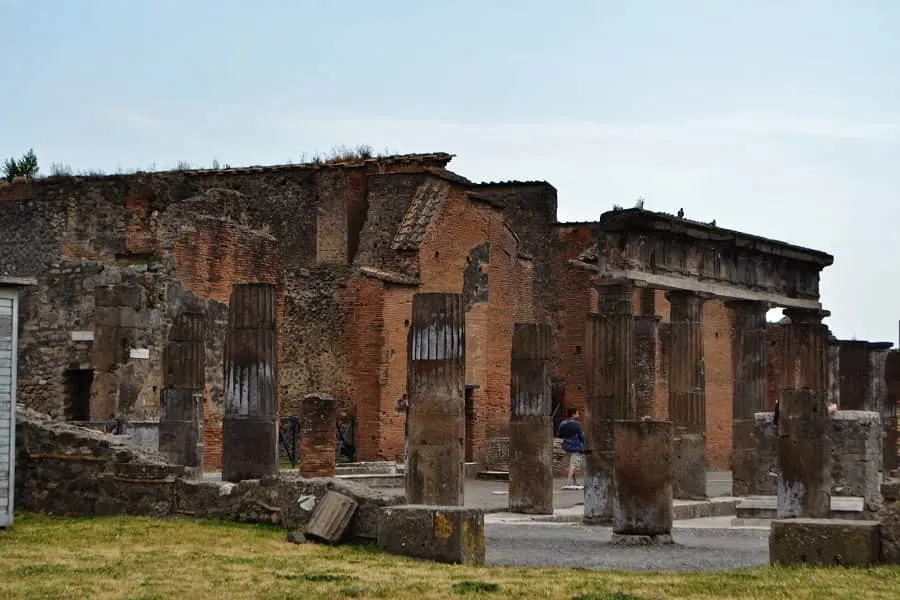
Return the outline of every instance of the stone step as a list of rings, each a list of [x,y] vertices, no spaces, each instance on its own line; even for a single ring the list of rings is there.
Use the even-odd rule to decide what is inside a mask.
[[[479,471],[476,478],[480,480],[501,481],[509,481],[509,471]]]
[[[370,473],[364,473],[362,474],[339,474],[335,477],[346,481],[351,481],[365,485],[374,488],[402,488],[405,484],[405,475],[401,473],[386,474]]]
[[[398,464],[391,461],[374,461],[372,462],[367,462],[345,463],[336,465],[336,475],[342,475],[373,474],[395,474],[398,470]]]
[[[777,518],[777,496],[749,496],[739,500],[736,509],[734,525],[760,524]],[[865,511],[865,502],[863,497],[845,497],[831,496],[831,511],[828,518],[851,520],[866,520],[870,518]]]

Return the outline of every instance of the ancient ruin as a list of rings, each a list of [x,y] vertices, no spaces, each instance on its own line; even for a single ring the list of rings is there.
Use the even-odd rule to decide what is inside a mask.
[[[454,562],[483,562],[483,514],[463,507],[466,472],[508,470],[510,511],[553,515],[553,477],[561,463],[553,429],[569,406],[583,410],[587,444],[583,522],[612,525],[618,541],[670,541],[675,501],[706,501],[708,471],[732,471],[734,495],[763,498],[768,517],[830,519],[836,497],[862,498],[861,515],[871,520],[880,510],[888,474],[898,463],[897,407],[900,354],[887,343],[833,339],[819,293],[819,274],[835,260],[830,254],[643,208],[613,209],[591,223],[558,223],[555,188],[545,182],[476,183],[446,169],[453,156],[437,152],[313,164],[81,177],[59,176],[0,184],[0,278],[34,281],[19,294],[18,402],[58,421],[40,421],[47,431],[70,423],[127,433],[156,456],[135,462],[105,459],[92,470],[101,482],[73,513],[128,511],[128,496],[143,514],[243,514],[242,504],[210,509],[210,495],[238,489],[247,504],[265,502],[257,489],[276,484],[284,502],[296,502],[305,478],[287,483],[278,463],[280,419],[299,423],[300,473],[308,478],[335,474],[338,428],[361,462],[389,461],[407,487],[372,538],[391,551],[419,528],[436,536],[424,555]],[[367,508],[349,491],[322,525],[322,538],[332,540]],[[24,506],[62,506],[66,501],[43,482],[23,481]],[[34,445],[27,434],[20,455],[31,475],[58,459]],[[783,307],[783,322],[766,323],[767,310]],[[261,513],[265,519],[296,509],[279,506]]]

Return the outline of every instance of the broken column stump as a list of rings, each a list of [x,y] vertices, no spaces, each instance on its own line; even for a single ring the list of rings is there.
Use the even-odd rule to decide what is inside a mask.
[[[669,363],[669,418],[674,422],[675,434],[673,441],[673,481],[675,498],[697,500],[706,498],[706,414],[705,377],[702,316],[705,297],[693,292],[683,291],[673,291],[665,294],[671,305]]]
[[[266,284],[238,284],[233,287],[229,308],[229,321],[225,344],[223,441],[222,458],[222,480],[235,482],[277,474],[277,392],[276,299],[275,286]]]
[[[585,494],[583,523],[588,524],[607,524],[612,521],[614,490],[614,420],[633,417],[633,389],[632,380],[634,353],[633,285],[629,282],[617,282],[598,286],[598,312],[587,316],[585,368],[587,388],[587,405],[585,424],[585,434],[588,453],[585,457]]]
[[[336,460],[337,404],[335,399],[330,395],[318,393],[305,395],[302,401],[301,408],[300,442],[301,446],[300,459],[300,472],[302,477],[334,477],[336,470]]]
[[[808,389],[782,391],[778,435],[778,460],[779,470],[777,486],[777,515],[779,519],[794,518],[828,518],[830,512],[832,460],[830,438],[830,423],[824,398]]]
[[[159,449],[169,462],[186,467],[194,473],[202,471],[203,447],[203,404],[205,381],[205,316],[201,313],[182,313],[176,317],[171,327],[163,356],[163,387],[160,400]]]
[[[331,544],[335,544],[339,542],[348,528],[359,504],[352,498],[333,491],[328,491],[318,504],[307,526],[306,538],[316,541]]]
[[[769,541],[770,551],[770,564],[775,565],[795,565],[799,564],[818,565],[866,566],[878,563],[880,559],[879,523],[874,521],[828,519],[788,519],[772,521]]]
[[[383,550],[395,554],[445,563],[483,565],[485,558],[484,510],[459,507],[401,505],[383,508],[378,530],[378,546]]]
[[[406,476],[406,493],[408,503],[447,506],[462,506],[464,502],[465,368],[465,310],[462,296],[458,294],[440,293],[414,294],[408,342],[408,393],[409,399],[408,428],[408,468]]]
[[[515,323],[512,342],[510,395],[511,399],[509,477],[509,512],[531,514],[553,514],[553,432],[551,410],[550,354],[552,349],[551,326],[544,324]]]
[[[673,519],[673,494],[671,461],[672,453],[673,423],[667,421],[632,420],[615,422],[615,497],[613,517],[613,543],[630,544],[670,544]]]

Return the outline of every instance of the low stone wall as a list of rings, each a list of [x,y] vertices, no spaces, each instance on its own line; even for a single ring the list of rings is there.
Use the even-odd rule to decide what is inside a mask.
[[[830,432],[832,453],[832,495],[861,497],[865,498],[867,505],[877,504],[881,480],[882,450],[882,428],[878,413],[863,411],[836,411],[830,418]],[[774,412],[756,413],[756,464],[755,477],[752,481],[754,495],[776,495],[778,467],[777,454],[777,429],[774,423]]]
[[[495,437],[486,440],[486,461],[485,470],[492,471],[509,471],[509,437]],[[566,454],[562,449],[562,440],[558,438],[554,438],[553,443],[553,471],[554,477],[566,477],[568,469],[568,458]]]
[[[304,479],[293,473],[282,473],[274,477],[237,483],[198,481],[187,478],[184,467],[169,465],[161,455],[141,448],[126,437],[106,434],[55,420],[46,415],[20,407],[17,412],[16,449],[16,508],[72,516],[117,515],[143,515],[161,517],[181,515],[200,518],[217,518],[253,523],[270,523],[293,529],[307,523],[317,503],[330,489],[349,496],[360,504],[346,537],[376,539],[379,514],[381,507],[402,504],[406,499],[401,495],[388,495],[361,485],[332,478]]]
[[[881,561],[887,563],[900,565],[900,479],[893,479],[884,483],[881,488],[883,503],[878,515],[880,523],[881,547]]]

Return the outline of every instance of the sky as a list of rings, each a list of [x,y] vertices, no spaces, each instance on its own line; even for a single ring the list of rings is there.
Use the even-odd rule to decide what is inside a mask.
[[[215,161],[233,166],[299,162],[340,145],[369,145],[379,152],[448,152],[456,155],[449,168],[475,181],[547,180],[558,189],[560,221],[594,220],[615,204],[630,207],[641,197],[646,209],[673,212],[683,207],[686,217],[822,250],[836,257],[822,275],[822,304],[833,315],[825,321],[839,338],[897,342],[900,313],[900,269],[895,265],[900,194],[900,2],[867,0],[702,1],[698,0],[481,0],[475,1],[337,0],[0,0],[0,31],[5,57],[0,85],[0,157],[18,156],[33,147],[45,172],[56,162],[78,171],[172,168],[181,160],[203,168]]]

